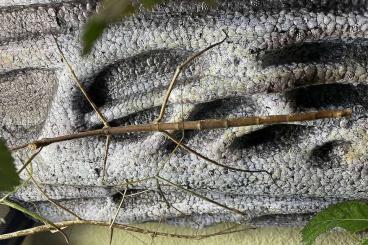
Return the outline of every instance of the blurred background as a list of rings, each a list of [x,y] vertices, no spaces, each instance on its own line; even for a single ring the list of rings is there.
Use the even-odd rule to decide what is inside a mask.
[[[301,228],[279,227],[264,227],[266,228],[251,229],[236,233],[211,237],[203,240],[193,240],[162,237],[158,237],[152,238],[151,236],[114,229],[113,236],[112,245],[124,244],[125,245],[145,244],[168,245],[225,245],[271,245],[288,244],[286,245],[302,244],[301,237],[299,232]],[[109,244],[109,228],[87,225],[81,225],[65,229],[64,231],[70,240],[70,245],[94,245]],[[147,223],[136,226],[151,230],[164,232],[185,234],[190,235],[212,233],[225,230],[233,225],[229,223],[221,224],[201,230],[173,226],[157,223]],[[0,241],[0,245],[65,245],[66,243],[62,236],[57,233],[46,232],[29,236],[24,239],[16,239]],[[7,223],[0,226],[1,232],[18,229],[32,225],[33,222],[29,220],[22,214],[15,211],[11,211],[7,208],[0,206],[0,220]],[[344,232],[333,231],[318,238],[316,245],[340,245],[359,244],[350,234]]]

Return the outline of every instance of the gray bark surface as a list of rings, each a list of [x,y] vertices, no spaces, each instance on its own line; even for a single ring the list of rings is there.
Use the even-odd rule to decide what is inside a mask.
[[[158,7],[149,12],[141,11],[135,16],[109,27],[88,57],[80,58],[80,37],[84,23],[100,4],[93,1],[0,0],[0,137],[5,138],[9,145],[19,145],[35,139],[55,136],[102,127],[101,122],[83,97],[58,53],[52,35],[56,36],[58,43],[80,79],[100,109],[113,126],[152,122],[158,115],[163,96],[176,67],[192,54],[224,38],[224,30],[229,36],[225,43],[207,52],[192,64],[179,79],[170,99],[165,121],[194,120],[245,116],[283,114],[330,109],[352,108],[353,118],[319,120],[314,122],[187,132],[183,142],[202,154],[223,164],[245,169],[270,171],[280,189],[266,174],[258,173],[250,174],[231,171],[212,165],[185,151],[177,150],[160,175],[171,181],[226,205],[244,211],[247,217],[240,216],[169,186],[162,186],[167,199],[187,216],[167,207],[152,180],[129,187],[129,193],[145,190],[153,190],[127,199],[116,222],[129,223],[166,219],[170,223],[208,225],[223,221],[247,222],[259,225],[299,225],[322,208],[343,200],[368,198],[367,120],[368,101],[367,92],[368,10],[366,1],[310,1],[296,0],[238,1],[232,0],[222,1],[212,10],[200,3],[189,1],[179,1]],[[168,157],[176,145],[159,133],[138,133],[113,137],[107,164],[107,186],[101,185],[105,138],[87,138],[49,145],[43,149],[33,162],[34,177],[42,183],[49,195],[84,218],[108,221],[113,218],[120,201],[118,192],[112,186],[128,181],[152,176]],[[34,203],[40,213],[50,220],[59,221],[74,218],[49,203],[31,184],[12,197],[18,200]],[[22,167],[19,159],[27,159],[30,150],[21,150],[14,153],[18,168]]]

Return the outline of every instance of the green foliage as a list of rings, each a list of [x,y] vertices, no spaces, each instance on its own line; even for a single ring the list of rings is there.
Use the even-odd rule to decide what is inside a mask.
[[[108,25],[122,20],[126,17],[132,15],[136,10],[133,5],[131,0],[105,0],[103,6],[102,10],[97,14],[91,17],[85,26],[82,38],[83,47],[82,54],[83,55],[89,54],[93,46],[96,41],[102,34]],[[145,9],[150,9],[159,4],[166,2],[166,0],[141,0],[140,2]],[[201,0],[211,7],[217,1],[215,0]]]
[[[368,229],[368,203],[363,202],[359,201],[349,201],[330,206],[323,210],[310,220],[306,226],[302,230],[302,237],[305,244],[310,245],[314,243],[317,237],[321,234],[331,230],[332,228],[339,227],[353,233],[364,231]],[[366,240],[362,243],[368,245],[368,240]]]
[[[97,16],[95,16],[91,18],[90,19],[86,25],[85,28],[83,35],[83,52],[82,50],[83,55],[84,55],[90,52],[92,48],[95,41],[96,40],[101,36],[104,30],[107,26],[107,22]]]
[[[28,209],[23,207],[16,203],[12,202],[8,200],[1,200],[1,204],[3,204],[11,208],[18,210],[23,213],[30,216],[30,217],[34,218],[34,219],[49,225],[54,228],[62,234],[68,245],[69,243],[69,241],[67,237],[63,231],[51,221],[36,213]]]
[[[11,191],[17,186],[20,184],[20,180],[15,168],[14,163],[14,161],[11,155],[4,142],[4,141],[0,140],[0,190],[1,192],[6,191],[6,192]]]
[[[165,2],[165,0],[141,0],[141,2],[143,6],[144,7],[148,9],[153,8],[155,5]]]
[[[23,207],[16,203],[6,200],[2,200],[1,203],[7,206],[15,209],[27,215],[28,215],[33,218],[46,224],[53,224],[53,223],[45,218],[34,212],[30,211],[30,210]],[[53,226],[55,226],[54,224]]]
[[[105,28],[110,24],[119,21],[128,16],[132,14],[135,10],[130,0],[105,0],[102,10],[98,14],[91,17],[87,23],[84,30],[82,38],[83,44],[83,49],[82,54],[85,55],[89,53],[97,39],[101,36]]]

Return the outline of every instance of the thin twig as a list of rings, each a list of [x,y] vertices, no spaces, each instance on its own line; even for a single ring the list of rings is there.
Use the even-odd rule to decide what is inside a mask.
[[[194,121],[189,121],[179,122],[150,124],[130,125],[118,127],[111,127],[100,129],[80,132],[67,135],[52,137],[54,138],[46,138],[34,141],[29,144],[21,146],[24,147],[31,145],[37,148],[48,145],[53,143],[95,136],[119,135],[121,134],[137,132],[157,132],[173,130],[200,130],[213,129],[259,125],[266,125],[278,123],[305,121],[309,121],[321,119],[334,118],[349,117],[353,114],[349,108],[344,110],[326,110],[314,112],[299,113],[287,115],[254,116],[248,117],[243,117],[224,119],[210,119]],[[13,147],[12,150],[22,148],[20,147]]]
[[[40,215],[25,208],[16,203],[8,201],[9,200],[2,200],[1,204],[3,204],[7,206],[18,210],[22,212],[23,213],[27,214],[37,220],[41,221],[46,224],[43,226],[47,229],[44,231],[51,231],[55,229],[62,234],[62,235],[68,244],[69,244],[69,240],[65,233],[58,227],[62,227],[64,226],[60,226],[45,218]],[[0,240],[8,239],[13,237],[7,237],[7,235],[12,234],[16,234],[24,232],[26,230],[22,230],[20,231],[19,231],[7,234],[0,235]],[[18,237],[17,234],[16,236],[12,236],[14,237]]]
[[[243,231],[253,229],[253,227],[249,227],[233,231],[225,232],[218,232],[202,235],[189,235],[170,233],[161,232],[153,231],[134,226],[127,225],[121,224],[114,224],[113,228],[144,234],[154,234],[158,236],[186,239],[200,240],[215,236],[234,233]],[[15,232],[0,235],[0,240],[10,239],[10,238],[26,236],[49,231],[55,229],[49,225],[43,225]],[[74,220],[72,221],[66,221],[54,223],[57,227],[67,227],[75,225],[88,225],[105,226],[109,227],[111,222],[88,220]]]
[[[215,43],[196,53],[185,60],[182,64],[177,67],[173,77],[171,81],[164,97],[159,116],[155,119],[154,123],[159,123],[162,119],[165,113],[166,105],[167,107],[168,100],[176,82],[178,77],[182,71],[186,68],[187,65],[207,51],[223,43],[228,37],[227,33],[224,32],[226,36],[225,37],[222,41]]]

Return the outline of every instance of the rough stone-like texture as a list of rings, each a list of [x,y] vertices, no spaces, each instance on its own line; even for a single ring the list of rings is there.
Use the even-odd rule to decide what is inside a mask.
[[[181,118],[193,120],[241,116],[283,114],[334,108],[353,108],[354,116],[349,119],[332,119],[301,123],[205,131],[193,131],[185,133],[184,142],[197,151],[223,164],[240,168],[255,170],[263,169],[271,172],[276,185],[268,175],[261,173],[249,174],[231,171],[212,165],[185,151],[177,150],[159,174],[166,179],[228,206],[246,212],[243,217],[162,183],[166,198],[179,211],[168,207],[157,191],[156,181],[147,181],[131,186],[117,221],[127,223],[166,219],[170,223],[207,225],[222,221],[248,222],[260,225],[293,225],[303,223],[311,214],[332,203],[348,199],[367,199],[368,179],[367,132],[368,88],[367,84],[368,14],[366,1],[311,1],[307,0],[221,1],[215,9],[209,9],[197,2],[181,1],[156,8],[150,12],[142,11],[136,16],[109,27],[88,58],[80,58],[80,34],[86,19],[100,6],[95,1],[0,1],[0,64],[0,136],[6,139],[9,145],[16,145],[38,138],[49,137],[102,127],[101,123],[81,94],[56,49],[53,34],[80,79],[100,109],[114,126],[151,122],[157,116],[163,95],[176,66],[193,53],[224,38],[223,29],[230,36],[225,43],[205,53],[181,77],[171,96],[166,121],[175,121]],[[105,138],[88,138],[55,144],[45,147],[33,163],[34,176],[41,182],[49,195],[87,219],[111,220],[122,197],[114,186],[127,180],[135,180],[153,176],[161,165],[167,161],[175,145],[159,133],[139,133],[113,137],[109,153],[106,186],[102,186],[101,170]],[[73,218],[48,202],[33,186],[28,186],[12,198],[33,202],[39,212],[54,221]],[[19,158],[25,159],[31,154],[27,149],[14,153],[19,168]],[[146,190],[142,195],[134,194]]]

